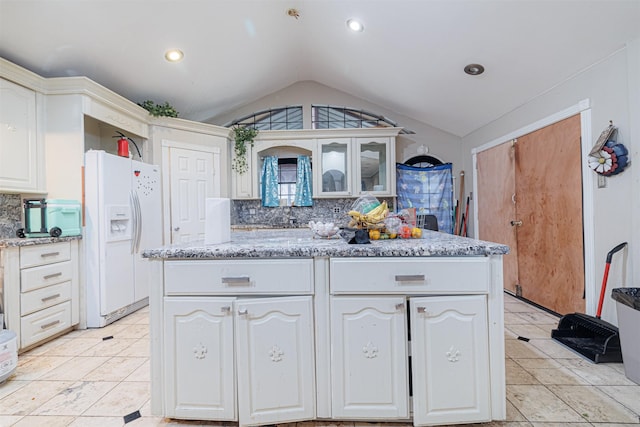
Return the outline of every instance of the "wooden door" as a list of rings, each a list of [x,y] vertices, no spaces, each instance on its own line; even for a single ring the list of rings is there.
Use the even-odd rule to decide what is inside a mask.
[[[313,304],[311,296],[292,297],[260,298],[239,300],[236,305],[236,325],[238,397],[239,405],[239,425],[261,425],[313,419],[315,415],[316,401],[314,343]]]
[[[170,159],[171,229],[171,243],[196,241],[204,239],[205,227],[205,201],[207,197],[220,197],[220,157],[218,153],[200,151],[171,147],[169,155]]]
[[[333,297],[331,301],[331,317],[332,385],[332,414],[335,419],[396,419],[409,417],[408,390],[406,303],[404,297]]]
[[[523,297],[558,313],[584,312],[584,257],[583,248],[581,127],[580,116],[576,115],[544,128],[518,138],[516,146],[516,174],[517,216],[522,225],[517,228],[519,278]]]
[[[414,425],[440,425],[467,422],[483,422],[491,420],[491,411],[489,377],[489,361],[487,307],[486,296],[482,295],[472,296],[451,296],[410,298],[412,366],[413,378],[413,413]]]
[[[477,175],[479,239],[491,241],[508,245],[510,249],[509,253],[503,257],[504,288],[512,293],[517,293],[518,275],[518,252],[516,228],[510,224],[516,217],[515,152],[515,142],[509,142],[478,153],[476,159]]]

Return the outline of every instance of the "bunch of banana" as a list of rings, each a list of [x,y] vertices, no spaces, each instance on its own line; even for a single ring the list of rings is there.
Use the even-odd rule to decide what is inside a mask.
[[[352,218],[349,223],[349,227],[356,228],[382,228],[384,225],[383,221],[387,216],[389,212],[386,200],[384,201],[375,208],[365,214],[354,210],[349,211],[348,214]]]

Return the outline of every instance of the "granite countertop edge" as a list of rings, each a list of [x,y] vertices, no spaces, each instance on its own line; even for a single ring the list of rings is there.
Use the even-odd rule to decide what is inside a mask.
[[[231,241],[217,244],[205,244],[203,240],[143,250],[143,257],[151,259],[183,259],[187,260],[202,259],[298,258],[323,257],[437,257],[502,255],[508,253],[509,247],[505,245],[451,235],[439,232],[425,231],[422,239],[401,239],[373,241],[369,244],[349,244],[343,239],[337,236],[328,239],[314,238],[310,230],[284,230],[265,230],[235,231],[231,233]]]
[[[64,242],[78,240],[82,239],[82,235],[77,235],[75,236],[53,237],[14,238],[0,238],[0,249],[4,248],[17,247],[31,246],[54,243]]]

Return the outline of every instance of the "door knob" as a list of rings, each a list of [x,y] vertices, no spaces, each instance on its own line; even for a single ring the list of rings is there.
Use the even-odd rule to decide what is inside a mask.
[[[176,231],[176,232],[180,230],[180,229],[179,225],[178,227],[176,227],[175,226],[174,231]]]
[[[511,226],[515,226],[519,227],[523,224],[521,220],[515,221],[516,220],[511,220],[513,221],[510,221]]]

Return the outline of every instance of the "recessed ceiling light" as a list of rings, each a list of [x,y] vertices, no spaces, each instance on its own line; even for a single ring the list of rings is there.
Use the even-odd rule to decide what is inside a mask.
[[[465,65],[464,72],[470,75],[479,75],[483,73],[485,69],[482,65],[478,64],[470,64],[466,66]]]
[[[182,60],[184,56],[183,52],[181,50],[177,49],[170,49],[172,50],[168,50],[165,54],[165,59],[170,62],[178,62]]]
[[[352,31],[357,32],[361,32],[365,29],[362,23],[355,19],[350,19],[348,20],[347,21],[347,25]]]

